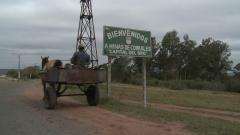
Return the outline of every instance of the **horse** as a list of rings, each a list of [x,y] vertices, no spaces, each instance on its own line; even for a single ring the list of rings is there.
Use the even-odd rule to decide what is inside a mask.
[[[63,68],[63,64],[62,61],[58,59],[54,60],[49,60],[49,56],[45,57],[42,57],[41,55],[42,63],[42,70],[47,71],[48,71],[52,68],[56,67],[61,68]]]

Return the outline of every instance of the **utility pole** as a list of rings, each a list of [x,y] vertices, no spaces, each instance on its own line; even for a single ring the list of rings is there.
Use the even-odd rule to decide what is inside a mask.
[[[13,53],[11,54],[17,55],[18,59],[18,80],[22,79],[21,78],[21,55],[23,54],[19,53]]]
[[[18,78],[20,81],[21,77],[21,70],[20,72],[21,68],[20,70],[21,66],[20,68],[21,62],[21,56],[22,55],[18,54]]]

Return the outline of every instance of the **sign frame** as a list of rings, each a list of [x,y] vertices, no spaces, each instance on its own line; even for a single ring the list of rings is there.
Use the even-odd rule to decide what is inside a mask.
[[[111,26],[103,26],[103,51],[103,55],[108,56],[114,57],[114,56],[131,57],[149,58],[151,58],[153,55],[152,51],[151,38],[151,31],[141,30],[134,29],[128,28],[119,27]],[[132,55],[126,54],[128,55],[118,54],[112,54],[106,53],[105,44],[106,46],[106,41],[105,39],[107,35],[106,34],[106,28],[125,30],[128,31],[142,34],[142,35],[147,35],[148,33],[148,36],[145,36],[148,38],[148,42],[144,44],[148,44],[146,45],[135,45],[138,43],[132,43],[127,45],[130,46],[138,46],[142,47],[142,46],[146,48],[147,47],[149,47],[149,51],[143,51],[146,53],[150,53],[146,55]],[[124,46],[128,44],[121,42],[117,43],[114,44],[119,45],[120,45]],[[140,50],[132,50],[136,52]],[[127,36],[122,36],[125,38],[127,38]],[[145,33],[143,34],[141,33]]]

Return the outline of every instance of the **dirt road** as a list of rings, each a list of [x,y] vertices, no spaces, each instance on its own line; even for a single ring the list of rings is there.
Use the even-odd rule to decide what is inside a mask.
[[[0,126],[1,134],[8,135],[49,135],[73,135],[77,134],[86,135],[189,135],[193,134],[185,130],[183,125],[176,123],[159,124],[137,120],[122,115],[116,114],[100,108],[96,107],[90,107],[84,104],[82,104],[70,98],[59,98],[56,110],[51,111],[43,109],[42,100],[41,102],[42,94],[41,87],[40,83],[36,81],[26,82],[20,82],[20,83],[2,80],[0,80]]]

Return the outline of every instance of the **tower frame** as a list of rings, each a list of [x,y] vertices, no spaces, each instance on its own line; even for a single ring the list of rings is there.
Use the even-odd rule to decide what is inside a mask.
[[[79,21],[78,34],[77,36],[76,51],[78,51],[78,46],[83,45],[85,49],[85,50],[90,56],[91,68],[98,66],[98,57],[96,44],[96,40],[94,24],[92,9],[92,0],[80,0],[81,9],[80,14]]]

